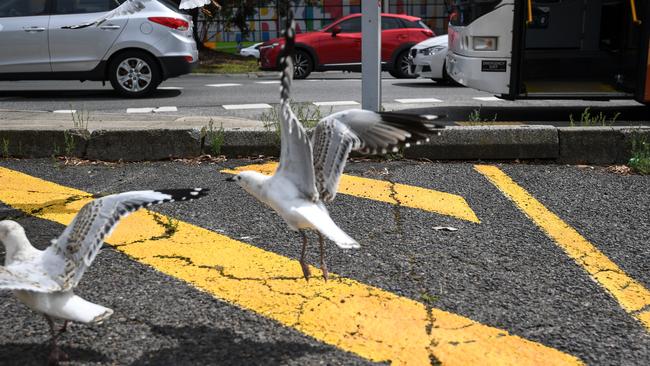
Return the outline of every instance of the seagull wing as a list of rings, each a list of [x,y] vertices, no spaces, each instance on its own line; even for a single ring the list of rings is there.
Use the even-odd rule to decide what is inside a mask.
[[[32,262],[29,262],[16,265],[15,264],[5,267],[0,266],[0,290],[23,290],[37,292],[48,293],[61,290],[61,286],[44,271]]]
[[[431,134],[434,128],[444,128],[444,126],[432,124],[429,118],[409,114],[388,112],[377,112],[355,109],[334,113],[320,121],[316,128],[312,137],[314,148],[315,174],[317,188],[321,199],[325,202],[332,201],[335,197],[339,182],[350,151],[359,151],[366,154],[372,154],[385,153],[391,150],[396,151],[399,147],[428,140],[427,135]]]
[[[145,3],[146,3],[152,0],[127,0],[114,9],[95,19],[91,21],[84,23],[75,25],[67,26],[62,27],[62,29],[80,29],[88,27],[95,25],[99,25],[108,20],[115,17],[133,14],[142,10],[145,8]]]
[[[111,195],[97,199],[83,206],[72,222],[43,254],[44,266],[52,276],[61,286],[64,291],[75,287],[78,283],[86,269],[90,266],[98,253],[106,237],[110,235],[120,219],[141,208],[160,203],[195,199],[207,194],[207,190],[198,188],[194,189],[134,191]]]
[[[190,9],[202,7],[211,3],[213,1],[211,0],[181,0],[181,2],[179,6],[179,9]]]
[[[294,183],[298,190],[312,201],[317,201],[318,195],[314,179],[314,169],[311,143],[304,128],[291,109],[290,102],[290,90],[294,73],[293,54],[295,39],[295,25],[291,11],[286,22],[289,22],[285,35],[285,42],[283,55],[281,59],[282,70],[281,81],[281,108],[280,115],[281,147],[280,162],[275,174],[284,177]]]

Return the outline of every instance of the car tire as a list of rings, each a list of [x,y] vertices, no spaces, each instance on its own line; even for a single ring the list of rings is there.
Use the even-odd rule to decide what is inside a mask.
[[[412,79],[417,77],[417,75],[411,74],[409,67],[408,55],[409,50],[408,49],[402,52],[396,57],[393,69],[388,72],[394,77],[400,79]]]
[[[161,82],[161,72],[156,59],[144,52],[140,51],[127,51],[116,56],[110,63],[108,69],[109,79],[114,90],[124,97],[134,98],[138,98],[147,96],[154,92]]]
[[[294,57],[294,79],[304,79],[308,77],[313,70],[314,67],[313,62],[309,54],[302,50],[296,50]]]

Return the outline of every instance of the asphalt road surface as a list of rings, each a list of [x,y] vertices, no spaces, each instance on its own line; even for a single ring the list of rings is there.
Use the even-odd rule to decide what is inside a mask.
[[[299,236],[288,231],[280,218],[234,184],[224,181],[222,170],[261,162],[244,160],[209,163],[174,162],[64,165],[50,159],[36,160],[7,160],[0,162],[0,216],[21,222],[35,245],[42,248],[58,235],[89,194],[104,194],[136,189],[204,186],[212,189],[208,198],[156,206],[157,217],[143,211],[124,220],[84,277],[77,292],[86,299],[115,309],[113,317],[100,326],[73,325],[60,341],[75,365],[187,365],[191,364],[280,365],[442,364],[446,365],[531,364],[650,365],[650,176],[618,175],[602,168],[551,165],[444,163],[405,161],[354,161],[347,166],[340,193],[329,207],[333,219],[363,246],[359,251],[344,251],[328,244],[329,271],[337,274],[326,284],[315,267],[313,280],[305,283],[298,264]],[[49,349],[47,324],[6,292],[0,292],[0,365],[43,365]],[[316,246],[312,244],[309,261],[318,264]],[[437,230],[433,227],[454,227],[458,231]]]
[[[50,111],[84,110],[96,114],[110,113],[120,115],[129,115],[155,112],[166,115],[185,116],[235,116],[256,119],[269,108],[279,102],[279,78],[274,72],[261,74],[211,75],[188,75],[166,81],[152,97],[134,100],[124,99],[117,96],[110,87],[97,82],[59,81],[34,81],[0,82],[0,111]],[[628,100],[597,101],[569,100],[540,100],[504,101],[484,92],[462,87],[437,84],[429,79],[395,79],[387,75],[382,81],[382,105],[387,110],[398,110],[420,108],[432,109],[428,113],[451,115],[455,120],[464,120],[478,107],[485,108],[481,118],[502,120],[504,116],[511,120],[562,120],[568,122],[570,113],[577,117],[588,106],[606,108],[605,114],[609,119],[619,112],[623,113],[617,120],[648,120],[648,110],[641,108],[638,103]],[[291,98],[298,103],[318,104],[323,113],[361,106],[361,82],[359,73],[324,72],[312,74],[307,80],[295,80]],[[534,110],[527,109],[513,116],[503,111],[517,107],[554,107]],[[547,114],[558,108],[572,108],[559,113]]]

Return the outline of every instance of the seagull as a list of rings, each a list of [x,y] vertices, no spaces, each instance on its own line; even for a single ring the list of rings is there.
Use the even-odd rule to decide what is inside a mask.
[[[324,235],[342,249],[355,249],[361,247],[358,243],[335,224],[324,205],[335,198],[340,178],[350,151],[358,151],[368,154],[376,154],[396,151],[400,147],[428,140],[427,136],[433,132],[433,128],[444,128],[439,125],[431,125],[430,119],[408,114],[352,109],[334,113],[320,120],[310,141],[304,128],[291,109],[289,99],[294,70],[293,57],[295,42],[295,23],[290,10],[287,21],[283,54],[282,58],[280,127],[281,131],[281,151],[279,165],[271,177],[252,171],[244,171],[225,180],[235,182],[250,194],[276,211],[284,220],[291,230],[299,232],[302,238],[302,248],[300,262],[304,276],[307,281],[311,274],[305,258],[308,241],[305,230],[313,230],[318,234],[320,249],[320,264],[324,279],[328,280],[328,270],[325,262]]]
[[[94,25],[98,26],[110,19],[115,17],[124,16],[136,13],[142,10],[147,6],[144,4],[152,0],[126,0],[122,4],[98,18],[89,22],[80,24],[62,27],[62,29],[79,29],[89,27]],[[190,9],[202,7],[211,3],[212,3],[212,0],[181,0],[179,7],[179,9]]]
[[[105,238],[110,235],[120,219],[141,208],[161,203],[196,199],[207,194],[208,189],[187,189],[132,191],[107,196],[96,199],[83,206],[72,222],[50,246],[42,251],[33,247],[29,241],[22,226],[14,221],[8,220],[0,221],[0,239],[6,250],[4,267],[0,265],[0,290],[11,290],[18,299],[33,310],[44,315],[50,328],[52,349],[48,359],[49,364],[57,364],[61,360],[67,360],[67,355],[59,349],[56,343],[60,335],[65,332],[69,321],[98,324],[110,317],[114,310],[90,302],[76,295],[74,291],[84,273],[98,254]],[[59,331],[55,330],[54,319],[64,320],[64,325]]]

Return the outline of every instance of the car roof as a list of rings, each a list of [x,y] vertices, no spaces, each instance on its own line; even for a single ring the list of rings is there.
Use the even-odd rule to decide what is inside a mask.
[[[400,18],[411,21],[418,21],[422,19],[419,17],[409,15],[405,14],[387,13],[381,13],[382,18],[383,17],[389,17]],[[342,20],[354,17],[360,16],[363,14],[359,13],[353,13],[355,14],[350,14],[346,16],[339,19],[337,20]]]

